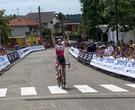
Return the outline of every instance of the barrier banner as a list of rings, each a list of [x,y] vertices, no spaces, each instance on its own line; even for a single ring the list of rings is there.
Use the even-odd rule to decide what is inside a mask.
[[[18,50],[11,53],[9,53],[6,55],[0,56],[0,71],[7,67],[7,66],[20,59],[21,58],[25,57],[27,55],[32,52],[40,50],[44,50],[45,49],[43,45],[39,45],[41,46],[31,46]]]
[[[114,63],[113,68],[113,69],[117,71],[121,71],[122,72],[123,71],[124,73],[125,69],[125,68],[128,62],[128,59],[126,58],[117,58]]]
[[[10,66],[10,63],[7,57],[7,55],[3,55],[5,56],[0,56],[0,71],[7,67],[9,64]]]
[[[91,61],[93,56],[93,52],[80,52],[78,56],[78,61],[79,61],[86,64],[90,64]]]
[[[31,49],[31,47],[28,47],[18,50],[17,51],[20,57],[21,58],[25,57],[25,56],[31,52],[32,52]]]
[[[93,57],[94,52],[93,54],[93,52],[88,52],[86,60],[87,65],[88,63],[89,65],[91,61]]]
[[[73,47],[72,46],[69,50],[70,54],[74,56],[75,58],[79,58],[78,57],[80,51],[77,49]]]
[[[79,60],[77,61],[83,62],[83,58],[85,54],[84,52],[80,52],[77,59]]]
[[[82,63],[91,65],[97,68],[99,68],[106,71],[112,72],[112,73],[121,75],[130,77],[135,78],[135,59],[129,60],[126,58],[116,58],[116,59],[112,56],[97,56],[96,54],[83,52],[79,52],[78,48],[77,50],[73,47],[72,46],[69,50],[69,51],[74,57],[78,59],[78,61],[82,62]]]
[[[126,66],[125,70],[126,72],[131,74],[134,75],[135,75],[135,60],[131,60],[133,61],[129,61]]]
[[[111,56],[107,57],[104,57],[103,68],[104,70],[108,71],[113,72],[113,66],[115,62],[115,58]]]
[[[20,59],[20,57],[17,51],[13,51],[15,52],[9,53],[8,52],[7,57],[10,63],[12,63]]]
[[[131,61],[130,61],[126,58],[119,58],[115,59],[115,58],[111,56],[107,57],[103,57],[97,56],[94,54],[92,59],[90,63],[90,65],[91,65],[106,71],[113,72],[115,74],[117,74],[130,77],[135,78],[135,60]]]

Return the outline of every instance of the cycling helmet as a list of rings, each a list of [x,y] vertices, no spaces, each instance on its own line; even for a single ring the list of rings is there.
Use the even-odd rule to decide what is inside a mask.
[[[62,40],[61,39],[57,39],[57,42],[62,42]]]

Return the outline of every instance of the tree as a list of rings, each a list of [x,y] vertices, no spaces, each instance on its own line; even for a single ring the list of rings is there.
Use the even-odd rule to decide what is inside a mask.
[[[0,35],[0,39],[1,43],[6,43],[8,38],[11,34],[11,30],[9,24],[9,19],[8,18],[4,16],[4,12],[6,12],[4,10],[0,10],[0,28],[1,32]]]
[[[88,28],[88,33],[92,34],[90,35],[92,36],[96,36],[97,33],[96,26],[100,24],[106,24],[114,30],[116,29],[116,13],[115,0],[80,0],[82,7],[83,16],[83,20],[85,24]],[[117,4],[118,8],[118,22],[121,28],[121,31],[128,31],[135,28],[135,0],[118,0]]]
[[[123,0],[125,1],[121,0],[119,0],[117,1],[118,11],[118,22],[121,28],[122,29],[120,30],[125,32],[131,30],[135,28],[135,19],[134,21],[135,17],[135,0]],[[108,1],[106,0],[106,2],[107,6],[106,4],[106,9],[105,11],[107,12],[106,16],[110,16],[111,18],[109,23],[108,23],[113,30],[115,30],[115,16],[114,16],[116,12],[114,11],[116,10],[115,7],[115,0],[112,0]]]
[[[60,13],[57,14],[58,19],[60,20],[61,24],[62,35],[64,35],[64,22],[66,18],[65,15],[60,12]]]
[[[87,33],[89,33],[89,36],[93,37],[95,40],[95,36],[97,36],[97,25],[103,23],[103,24],[106,23],[104,19],[106,19],[104,16],[103,11],[104,13],[104,6],[103,2],[100,2],[100,0],[88,0],[90,1],[86,0],[80,0],[82,5],[83,17],[84,24],[88,27]]]

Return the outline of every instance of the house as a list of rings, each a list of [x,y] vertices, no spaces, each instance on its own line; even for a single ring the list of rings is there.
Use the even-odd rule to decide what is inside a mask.
[[[118,40],[123,40],[124,42],[128,42],[129,40],[133,40],[135,43],[135,30],[131,30],[127,32],[122,32],[121,33],[120,28],[119,26],[118,33]],[[110,41],[114,41],[116,44],[117,41],[116,30],[112,31],[111,28],[107,31],[108,39],[109,43]],[[108,25],[99,25],[100,30],[101,29],[103,33],[106,32],[107,28],[108,30]]]
[[[120,32],[119,30],[118,35],[118,40],[122,40],[127,43],[130,39],[131,40],[135,42],[135,30],[131,30],[127,32]],[[109,29],[108,34],[108,41],[112,41],[117,42],[116,31],[111,31],[113,30]]]
[[[54,12],[41,12],[41,24],[43,28],[53,30],[54,33],[60,33],[61,31],[60,25],[60,21],[56,15],[58,15]],[[33,13],[29,13],[26,15],[24,17],[32,20],[36,22],[39,22],[39,13],[37,12]]]
[[[79,32],[80,27],[80,23],[74,22],[65,22],[64,25],[65,30],[67,30],[71,32]]]
[[[16,18],[11,20],[10,19],[9,24],[11,28],[11,35],[13,35],[9,37],[10,39],[11,44],[15,45],[17,42],[20,46],[24,46],[25,44],[26,38],[26,34],[30,33],[34,33],[37,32],[37,29],[39,25],[40,24],[36,22],[26,18]]]

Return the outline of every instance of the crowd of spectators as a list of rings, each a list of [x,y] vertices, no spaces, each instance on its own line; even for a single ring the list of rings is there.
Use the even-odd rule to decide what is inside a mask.
[[[122,57],[130,59],[135,59],[135,45],[131,39],[129,42],[125,43],[121,40],[122,41],[118,41],[116,46],[114,46],[112,42],[107,43],[107,45],[104,45],[97,47],[96,52],[97,55],[106,56],[113,56],[114,58],[118,58]]]
[[[130,59],[135,59],[135,45],[133,41],[131,40],[126,43],[123,42],[123,40],[120,41],[119,40],[115,46],[114,43],[112,41],[107,43],[104,45],[94,42],[90,43],[91,42],[76,42],[72,45],[77,48],[82,52],[94,52],[99,56],[113,56],[114,58],[118,58],[122,57]]]

